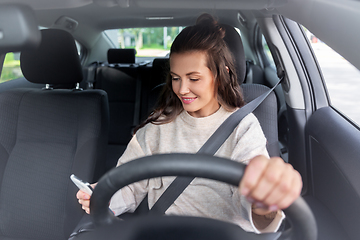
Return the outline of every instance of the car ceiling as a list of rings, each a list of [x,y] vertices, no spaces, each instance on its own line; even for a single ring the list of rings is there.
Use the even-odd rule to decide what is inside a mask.
[[[219,16],[227,16],[228,12],[224,11],[235,10],[239,9],[246,10],[273,8],[275,6],[283,5],[287,0],[213,0],[184,0],[180,1],[176,0],[61,0],[0,0],[0,2],[17,2],[31,5],[36,10],[39,21],[41,25],[48,27],[52,26],[59,17],[65,15],[74,19],[80,23],[89,25],[100,30],[113,28],[147,26],[163,26],[165,21],[147,20],[147,17],[172,17],[172,20],[166,20],[167,25],[185,25],[192,24],[194,19],[202,12],[207,11],[211,13],[215,13]]]
[[[239,12],[248,17],[270,17],[274,14],[281,14],[302,24],[360,69],[360,55],[352,49],[358,49],[358,44],[360,37],[360,30],[349,31],[350,27],[360,22],[360,2],[353,0],[220,0],[104,0],[0,0],[0,3],[19,3],[30,4],[35,10],[40,25],[46,27],[56,27],[59,17],[65,16],[76,21],[79,27],[72,33],[91,42],[97,38],[102,30],[115,28],[130,27],[183,26],[193,24],[197,16],[205,11],[218,16],[223,22],[239,26],[238,17]],[[173,19],[159,20],[148,20],[147,17],[170,17]]]

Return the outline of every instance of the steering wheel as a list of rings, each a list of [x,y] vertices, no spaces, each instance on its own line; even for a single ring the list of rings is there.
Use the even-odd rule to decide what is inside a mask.
[[[310,209],[304,200],[300,197],[288,208],[284,210],[291,227],[283,232],[260,234],[246,232],[236,225],[217,220],[197,217],[169,216],[146,216],[125,221],[121,221],[118,217],[114,216],[108,208],[108,204],[113,194],[123,187],[135,182],[146,179],[164,176],[186,176],[207,178],[238,186],[245,170],[245,165],[231,160],[208,155],[196,154],[163,154],[144,157],[129,162],[111,170],[101,178],[96,187],[91,198],[90,206],[92,218],[96,226],[94,231],[80,235],[78,239],[115,239],[130,240],[153,239],[170,239],[172,240],[183,239],[209,240],[214,239],[229,239],[260,240],[264,239],[271,240],[279,239],[313,240],[317,240],[317,228],[315,219]]]

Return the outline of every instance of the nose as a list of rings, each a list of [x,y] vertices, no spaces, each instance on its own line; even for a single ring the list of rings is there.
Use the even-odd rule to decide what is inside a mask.
[[[181,82],[180,80],[180,86],[179,93],[182,95],[184,95],[190,92],[189,85],[186,80],[182,80]]]

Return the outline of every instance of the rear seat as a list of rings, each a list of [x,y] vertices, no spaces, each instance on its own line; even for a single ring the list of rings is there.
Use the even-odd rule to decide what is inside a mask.
[[[160,94],[162,89],[162,85],[165,83],[169,69],[169,58],[154,58],[151,69],[145,72],[143,68],[142,72],[144,76],[140,79],[142,79],[141,107],[142,105],[141,112],[141,120],[145,120],[154,108],[157,102],[158,97]]]
[[[136,78],[133,77],[115,68],[107,66],[100,66],[97,70],[96,81],[93,88],[105,90],[108,94],[110,119],[110,128],[108,142],[108,148],[106,168],[107,170],[116,165],[116,161],[123,152],[127,144],[131,138],[131,130],[133,126],[133,120],[136,96]]]
[[[135,60],[136,50],[134,49],[109,49],[107,53],[107,59],[109,64],[135,64]]]
[[[93,77],[93,79],[88,78],[88,83],[87,85],[96,89],[101,89],[107,92],[109,101],[110,123],[110,129],[108,141],[108,150],[106,162],[106,170],[113,168],[116,164],[118,159],[122,154],[131,138],[133,128],[139,124],[141,117],[143,117],[149,112],[146,106],[141,105],[147,103],[146,99],[147,97],[145,89],[149,89],[152,81],[147,81],[151,72],[151,66],[146,63],[142,64],[135,63],[135,49],[109,49],[108,54],[108,63],[98,64],[93,64],[89,67],[96,67]],[[85,72],[89,70],[85,68]]]

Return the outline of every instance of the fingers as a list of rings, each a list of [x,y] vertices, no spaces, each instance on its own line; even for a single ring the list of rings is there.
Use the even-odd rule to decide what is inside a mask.
[[[261,175],[256,184],[256,187],[252,189],[252,197],[263,202],[266,198],[273,190],[275,187],[279,182],[282,176],[282,173],[284,166],[281,159],[273,159],[272,161],[264,160],[260,160],[266,163],[263,164],[267,163],[265,168],[263,170]]]
[[[245,171],[243,178],[240,184],[240,193],[248,198],[249,201],[254,202],[257,207],[265,207],[273,211],[286,208],[299,197],[302,186],[302,182],[300,174],[289,164],[285,163],[281,158],[273,158],[269,159],[263,156],[258,156],[251,160]]]
[[[245,171],[244,175],[240,184],[240,191],[242,195],[247,196],[251,193],[251,192],[256,186],[260,179],[262,175],[262,173],[267,166],[268,162],[263,160],[261,156],[259,156],[252,159],[245,170]]]
[[[300,196],[302,187],[302,179],[300,174],[296,171],[295,170],[296,174],[292,180],[291,188],[286,191],[285,190],[287,189],[282,189],[288,194],[284,194],[284,196],[282,200],[280,201],[279,206],[282,209],[289,207],[296,199]]]
[[[79,203],[80,204],[82,205],[82,209],[88,214],[90,213],[90,197],[92,197],[88,194],[80,190],[79,190],[76,195],[77,198]]]
[[[90,200],[91,196],[88,194],[80,190],[79,190],[76,195],[76,197],[78,200],[79,204],[83,205],[82,206],[82,209],[88,214],[90,214]],[[95,183],[91,184],[91,187],[94,189],[97,184],[98,183]]]

